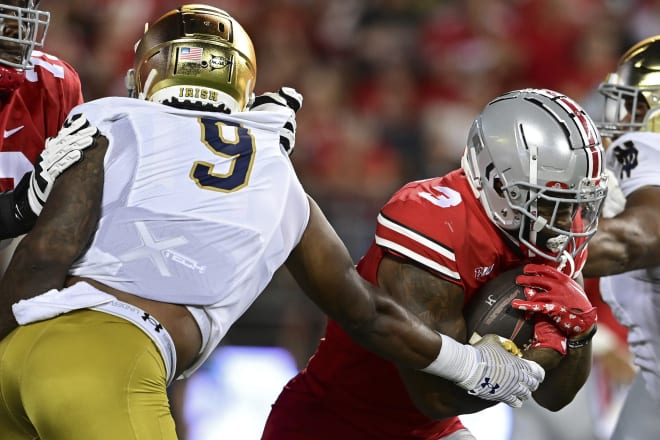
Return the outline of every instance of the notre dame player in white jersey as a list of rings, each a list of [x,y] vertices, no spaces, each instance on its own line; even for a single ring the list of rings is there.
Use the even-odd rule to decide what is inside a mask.
[[[616,71],[610,74],[599,87],[605,103],[602,121],[597,124],[607,147],[605,163],[616,178],[622,194],[625,198],[614,217],[602,219],[596,234],[589,244],[589,256],[584,271],[585,276],[600,276],[602,297],[609,304],[618,320],[628,327],[628,343],[640,372],[629,392],[612,440],[635,440],[660,438],[660,425],[657,420],[660,409],[660,225],[657,218],[660,207],[660,80],[660,35],[640,41],[621,55]]]
[[[434,332],[358,275],[347,251],[315,203],[303,191],[287,155],[293,147],[296,112],[303,100],[292,88],[266,94],[250,103],[256,77],[256,65],[253,45],[240,24],[220,9],[197,4],[170,11],[149,27],[136,47],[135,63],[127,78],[133,98],[105,98],[81,105],[71,112],[86,118],[102,132],[82,162],[70,168],[58,179],[37,223],[18,248],[0,288],[0,430],[3,440],[44,439],[176,439],[165,388],[173,379],[190,375],[202,364],[235,321],[264,289],[276,269],[285,264],[307,294],[354,338],[392,361],[444,377],[479,397],[519,406],[543,380],[544,371],[538,364],[515,357],[503,349],[498,338],[490,337],[473,347]],[[485,380],[498,387],[480,387]]]

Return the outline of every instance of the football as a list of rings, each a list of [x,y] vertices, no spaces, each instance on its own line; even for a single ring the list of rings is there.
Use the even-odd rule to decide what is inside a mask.
[[[471,344],[477,341],[486,334],[495,334],[512,340],[520,350],[528,347],[533,338],[534,332],[534,319],[526,320],[523,312],[512,307],[510,302],[514,299],[526,299],[522,287],[516,284],[515,280],[518,275],[522,274],[524,266],[520,266],[500,274],[481,287],[468,303],[464,310],[464,317],[466,321],[468,340]]]

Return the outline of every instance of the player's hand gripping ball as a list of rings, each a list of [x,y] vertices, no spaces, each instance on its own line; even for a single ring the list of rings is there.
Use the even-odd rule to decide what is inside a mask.
[[[525,298],[513,300],[512,304],[514,308],[525,312],[536,319],[534,348],[551,348],[562,354],[566,354],[567,338],[575,338],[585,334],[595,327],[597,316],[596,308],[592,306],[582,287],[572,278],[549,266],[536,264],[529,264],[524,266],[524,273],[516,278],[516,282],[524,287]]]
[[[486,334],[496,334],[511,341],[505,341],[501,344],[511,353],[537,362],[547,370],[554,368],[560,360],[561,356],[556,347],[566,340],[565,335],[552,325],[546,316],[534,314],[514,308],[512,303],[528,299],[524,291],[525,287],[517,284],[516,279],[523,274],[524,265],[502,273],[483,285],[470,301],[464,311],[464,317],[466,321],[468,341],[473,344]]]
[[[468,342],[474,343],[486,334],[496,334],[512,341],[518,348],[523,349],[527,347],[532,343],[534,336],[534,319],[511,305],[514,299],[526,300],[523,287],[516,284],[516,278],[523,273],[523,266],[501,273],[480,288],[467,305],[464,311],[464,317],[466,321]]]

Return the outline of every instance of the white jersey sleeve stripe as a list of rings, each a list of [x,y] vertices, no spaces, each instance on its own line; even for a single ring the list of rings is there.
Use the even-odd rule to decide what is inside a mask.
[[[441,265],[436,262],[417,253],[403,246],[386,239],[379,237],[377,234],[374,241],[380,246],[390,249],[415,261],[433,270],[457,281],[461,279],[460,274],[457,272],[451,270],[445,266]]]
[[[448,259],[455,262],[456,260],[454,252],[438,244],[418,233],[412,230],[394,222],[388,219],[379,213],[377,219],[378,223],[384,227],[404,236],[420,244],[421,246],[426,247]]]

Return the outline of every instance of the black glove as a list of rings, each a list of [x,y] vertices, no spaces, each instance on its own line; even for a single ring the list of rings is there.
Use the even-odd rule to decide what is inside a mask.
[[[288,87],[281,87],[277,93],[273,92],[268,92],[255,97],[253,104],[249,108],[250,111],[263,111],[284,112],[288,114],[289,118],[285,124],[280,130],[280,145],[289,156],[292,154],[295,144],[296,123],[295,114],[301,107],[303,99],[302,95],[292,88]]]

